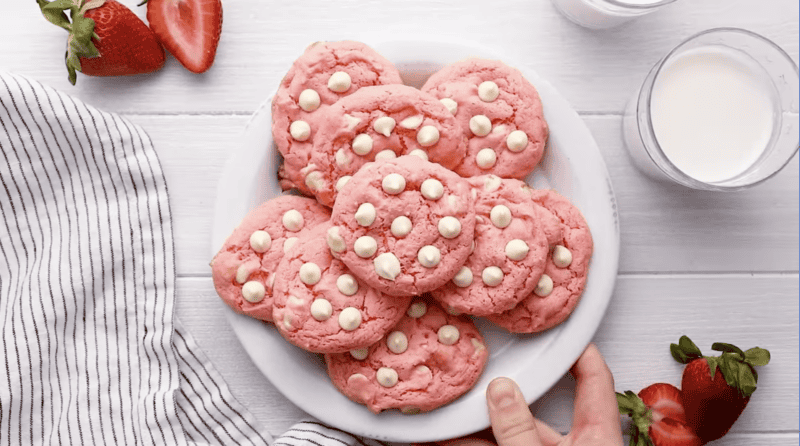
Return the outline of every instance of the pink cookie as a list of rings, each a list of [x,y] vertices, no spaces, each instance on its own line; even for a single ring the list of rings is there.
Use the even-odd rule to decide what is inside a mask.
[[[330,218],[329,211],[312,199],[289,195],[285,195],[267,201],[251,211],[228,238],[211,263],[213,280],[217,292],[224,302],[236,311],[260,320],[271,321],[273,300],[272,288],[276,269],[285,252],[296,242],[298,237],[308,230]]]
[[[310,45],[294,63],[282,81],[272,103],[273,138],[284,159],[284,164],[279,172],[282,187],[287,188],[293,185],[306,194],[312,195],[310,189],[306,186],[303,170],[308,164],[319,117],[327,107],[362,87],[386,84],[401,84],[402,80],[398,71],[392,63],[363,43],[348,41],[334,42],[318,42]]]
[[[590,260],[593,250],[593,243],[589,227],[579,210],[564,197],[553,191],[534,190],[532,199],[558,217],[562,224],[563,239],[551,250],[544,272],[535,290],[514,308],[501,314],[489,316],[489,320],[514,333],[536,333],[553,327],[564,321],[571,313],[577,304],[584,288]]]
[[[544,270],[549,248],[546,237],[539,223],[539,215],[535,210],[529,194],[523,187],[525,183],[514,179],[501,179],[493,175],[469,178],[475,198],[476,223],[475,234],[475,248],[459,271],[451,281],[430,293],[449,311],[483,316],[508,310],[532,292]]]
[[[274,287],[273,319],[281,334],[292,343],[306,350],[318,353],[338,353],[371,345],[384,336],[401,318],[410,304],[410,300],[385,295],[367,285],[353,276],[341,261],[333,258],[324,240],[331,223],[324,223],[300,236],[296,244],[281,261],[277,269]]]
[[[328,372],[335,386],[353,401],[366,405],[373,413],[395,408],[406,414],[412,414],[429,411],[447,404],[467,392],[477,381],[488,359],[488,350],[482,336],[469,318],[448,315],[440,308],[419,298],[409,308],[407,316],[402,319],[387,337],[367,349],[350,353],[325,355]]]
[[[475,229],[475,213],[468,182],[449,170],[414,156],[404,156],[396,159],[369,163],[356,173],[340,193],[334,206],[331,220],[334,225],[328,233],[327,242],[334,255],[340,257],[355,275],[371,286],[387,294],[398,296],[412,296],[433,290],[450,280],[463,264],[470,252]]]
[[[402,85],[386,85],[364,88],[332,105],[323,117],[313,123],[318,128],[310,162],[303,170],[305,182],[322,204],[332,206],[338,191],[365,163],[380,159],[389,159],[408,154],[416,155],[450,169],[456,166],[463,159],[466,149],[466,139],[462,134],[460,126],[442,103],[432,96],[414,88]]]
[[[466,158],[453,170],[463,176],[472,176],[490,173],[506,178],[522,178],[529,174],[542,158],[548,134],[548,128],[544,119],[542,106],[537,90],[522,75],[519,71],[498,61],[481,59],[468,59],[448,66],[431,76],[422,88],[444,102],[451,110],[469,139]]]

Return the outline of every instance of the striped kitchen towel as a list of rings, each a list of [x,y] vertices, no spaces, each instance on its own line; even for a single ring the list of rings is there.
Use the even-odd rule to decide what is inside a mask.
[[[224,382],[190,336],[174,318],[175,278],[172,226],[165,180],[151,142],[143,130],[116,115],[102,112],[21,76],[0,73],[0,304],[0,332],[5,366],[0,368],[0,445],[137,445],[236,444],[265,445],[273,440],[232,396]]]

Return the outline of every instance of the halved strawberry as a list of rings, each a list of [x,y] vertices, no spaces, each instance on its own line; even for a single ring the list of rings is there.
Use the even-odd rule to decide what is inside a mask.
[[[744,410],[756,388],[758,374],[753,367],[766,365],[770,359],[769,351],[757,347],[744,351],[731,344],[713,343],[712,350],[723,352],[719,357],[703,356],[699,348],[686,336],[682,336],[677,344],[671,344],[671,352],[676,361],[687,365],[683,371],[682,382],[682,399],[686,412],[687,423],[704,442],[715,440],[726,434]]]
[[[656,383],[641,390],[638,396],[631,391],[627,391],[623,394],[617,392],[617,400],[620,413],[630,415],[633,421],[630,442],[630,446],[699,446],[704,444],[686,424],[685,412],[681,399],[681,391],[673,385],[664,383]]]
[[[163,46],[186,68],[195,73],[202,73],[209,69],[214,60],[221,32],[222,22],[222,9],[221,0],[145,0],[142,4],[147,3],[147,19],[151,28]]]

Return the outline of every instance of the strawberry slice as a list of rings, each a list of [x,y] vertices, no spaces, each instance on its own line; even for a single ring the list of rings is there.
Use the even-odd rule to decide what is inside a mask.
[[[161,43],[185,68],[195,73],[202,73],[209,69],[214,60],[221,32],[222,22],[222,9],[221,0],[146,0],[142,4],[147,2],[147,19],[151,28]]]
[[[633,420],[629,446],[699,446],[703,444],[694,432],[687,426],[685,413],[681,397],[681,391],[673,385],[664,383],[656,383],[641,390],[638,396],[631,391],[616,394],[620,413],[629,415]]]
[[[725,435],[742,413],[756,388],[758,374],[753,367],[766,365],[770,359],[769,351],[757,347],[744,351],[733,345],[722,343],[713,343],[712,350],[723,352],[719,357],[703,356],[699,348],[686,336],[682,336],[677,344],[671,344],[671,353],[677,361],[687,365],[684,369],[682,377],[682,399],[686,412],[687,423],[704,442],[715,440]]]

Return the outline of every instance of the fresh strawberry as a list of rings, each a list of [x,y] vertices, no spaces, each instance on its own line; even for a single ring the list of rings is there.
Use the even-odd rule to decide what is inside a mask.
[[[46,19],[69,32],[66,61],[70,82],[74,85],[76,81],[76,71],[95,76],[106,76],[129,75],[153,72],[161,68],[165,59],[164,51],[151,29],[129,9],[123,5],[113,0],[37,0],[42,12]]]
[[[756,390],[757,373],[753,366],[765,366],[770,360],[769,351],[757,347],[744,351],[730,344],[714,343],[711,349],[723,353],[718,357],[704,357],[698,347],[687,336],[682,336],[677,344],[671,344],[670,348],[673,357],[679,362],[687,365],[684,369],[681,383],[683,403],[686,411],[687,424],[693,429],[704,442],[715,440],[726,434],[740,415],[748,403],[751,395]]]
[[[195,73],[205,72],[213,63],[221,32],[222,22],[222,9],[221,0],[145,0],[142,4],[147,3],[147,18],[150,26],[166,49],[187,69]]]
[[[681,399],[681,391],[671,384],[657,383],[640,390],[638,396],[631,391],[616,394],[620,413],[630,415],[633,421],[629,446],[701,446],[702,442],[686,424],[685,412]]]

